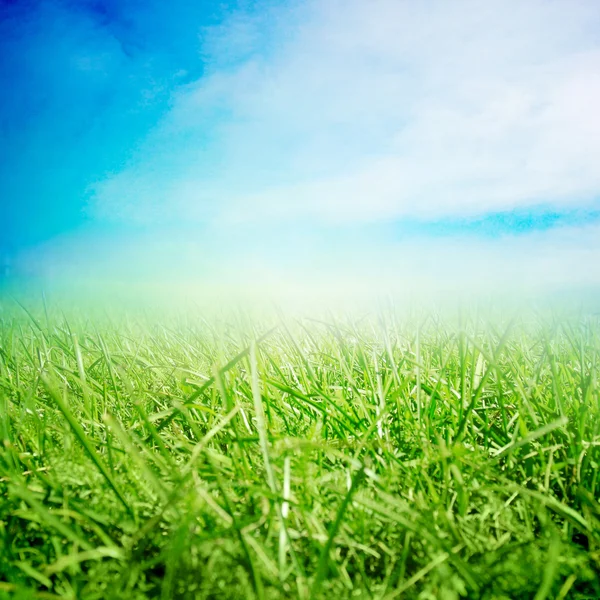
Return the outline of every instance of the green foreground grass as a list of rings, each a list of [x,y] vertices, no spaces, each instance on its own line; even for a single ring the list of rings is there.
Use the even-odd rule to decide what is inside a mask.
[[[460,598],[600,598],[600,398],[599,394],[600,324],[598,317],[529,319],[510,323],[429,318],[406,320],[389,315],[352,321],[272,320],[207,320],[191,316],[163,319],[97,318],[29,313],[4,303],[0,321],[0,598],[142,599],[147,598],[412,598],[454,600]]]

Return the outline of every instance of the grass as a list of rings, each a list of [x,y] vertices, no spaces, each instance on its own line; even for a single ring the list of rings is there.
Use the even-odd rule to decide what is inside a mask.
[[[600,597],[600,399],[598,381],[600,322],[597,317],[518,319],[512,322],[429,318],[399,319],[390,313],[360,320],[204,319],[199,316],[153,318],[64,316],[59,311],[26,311],[5,300],[0,317],[0,599],[289,598],[551,599]]]

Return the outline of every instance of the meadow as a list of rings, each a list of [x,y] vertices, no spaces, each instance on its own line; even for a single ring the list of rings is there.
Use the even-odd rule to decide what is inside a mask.
[[[600,598],[600,389],[600,318],[592,313],[485,316],[475,312],[450,316],[433,312],[401,314],[391,309],[355,317],[295,318],[272,314],[257,318],[235,312],[226,318],[191,311],[175,315],[89,312],[16,303],[5,298],[0,309],[0,599],[71,599],[91,600],[274,598],[442,599],[579,599]]]

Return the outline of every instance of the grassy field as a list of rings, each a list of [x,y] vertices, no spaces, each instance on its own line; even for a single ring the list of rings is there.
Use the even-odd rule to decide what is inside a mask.
[[[0,313],[0,598],[22,599],[325,598],[514,599],[600,598],[600,390],[600,321],[598,316],[517,318],[513,320],[424,316],[398,317],[392,311],[359,319],[203,318],[201,314],[157,317],[63,315],[58,309],[28,311],[5,300]]]

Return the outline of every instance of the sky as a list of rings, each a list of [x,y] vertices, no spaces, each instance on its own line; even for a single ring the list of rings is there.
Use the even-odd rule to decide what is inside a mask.
[[[0,0],[0,253],[15,271],[52,278],[71,277],[262,283],[268,281],[294,288],[308,279],[331,285],[338,281],[361,281],[366,287],[380,284],[508,287],[600,285],[600,9],[598,0],[421,0],[312,0],[213,2],[206,0],[162,2],[154,0]]]

